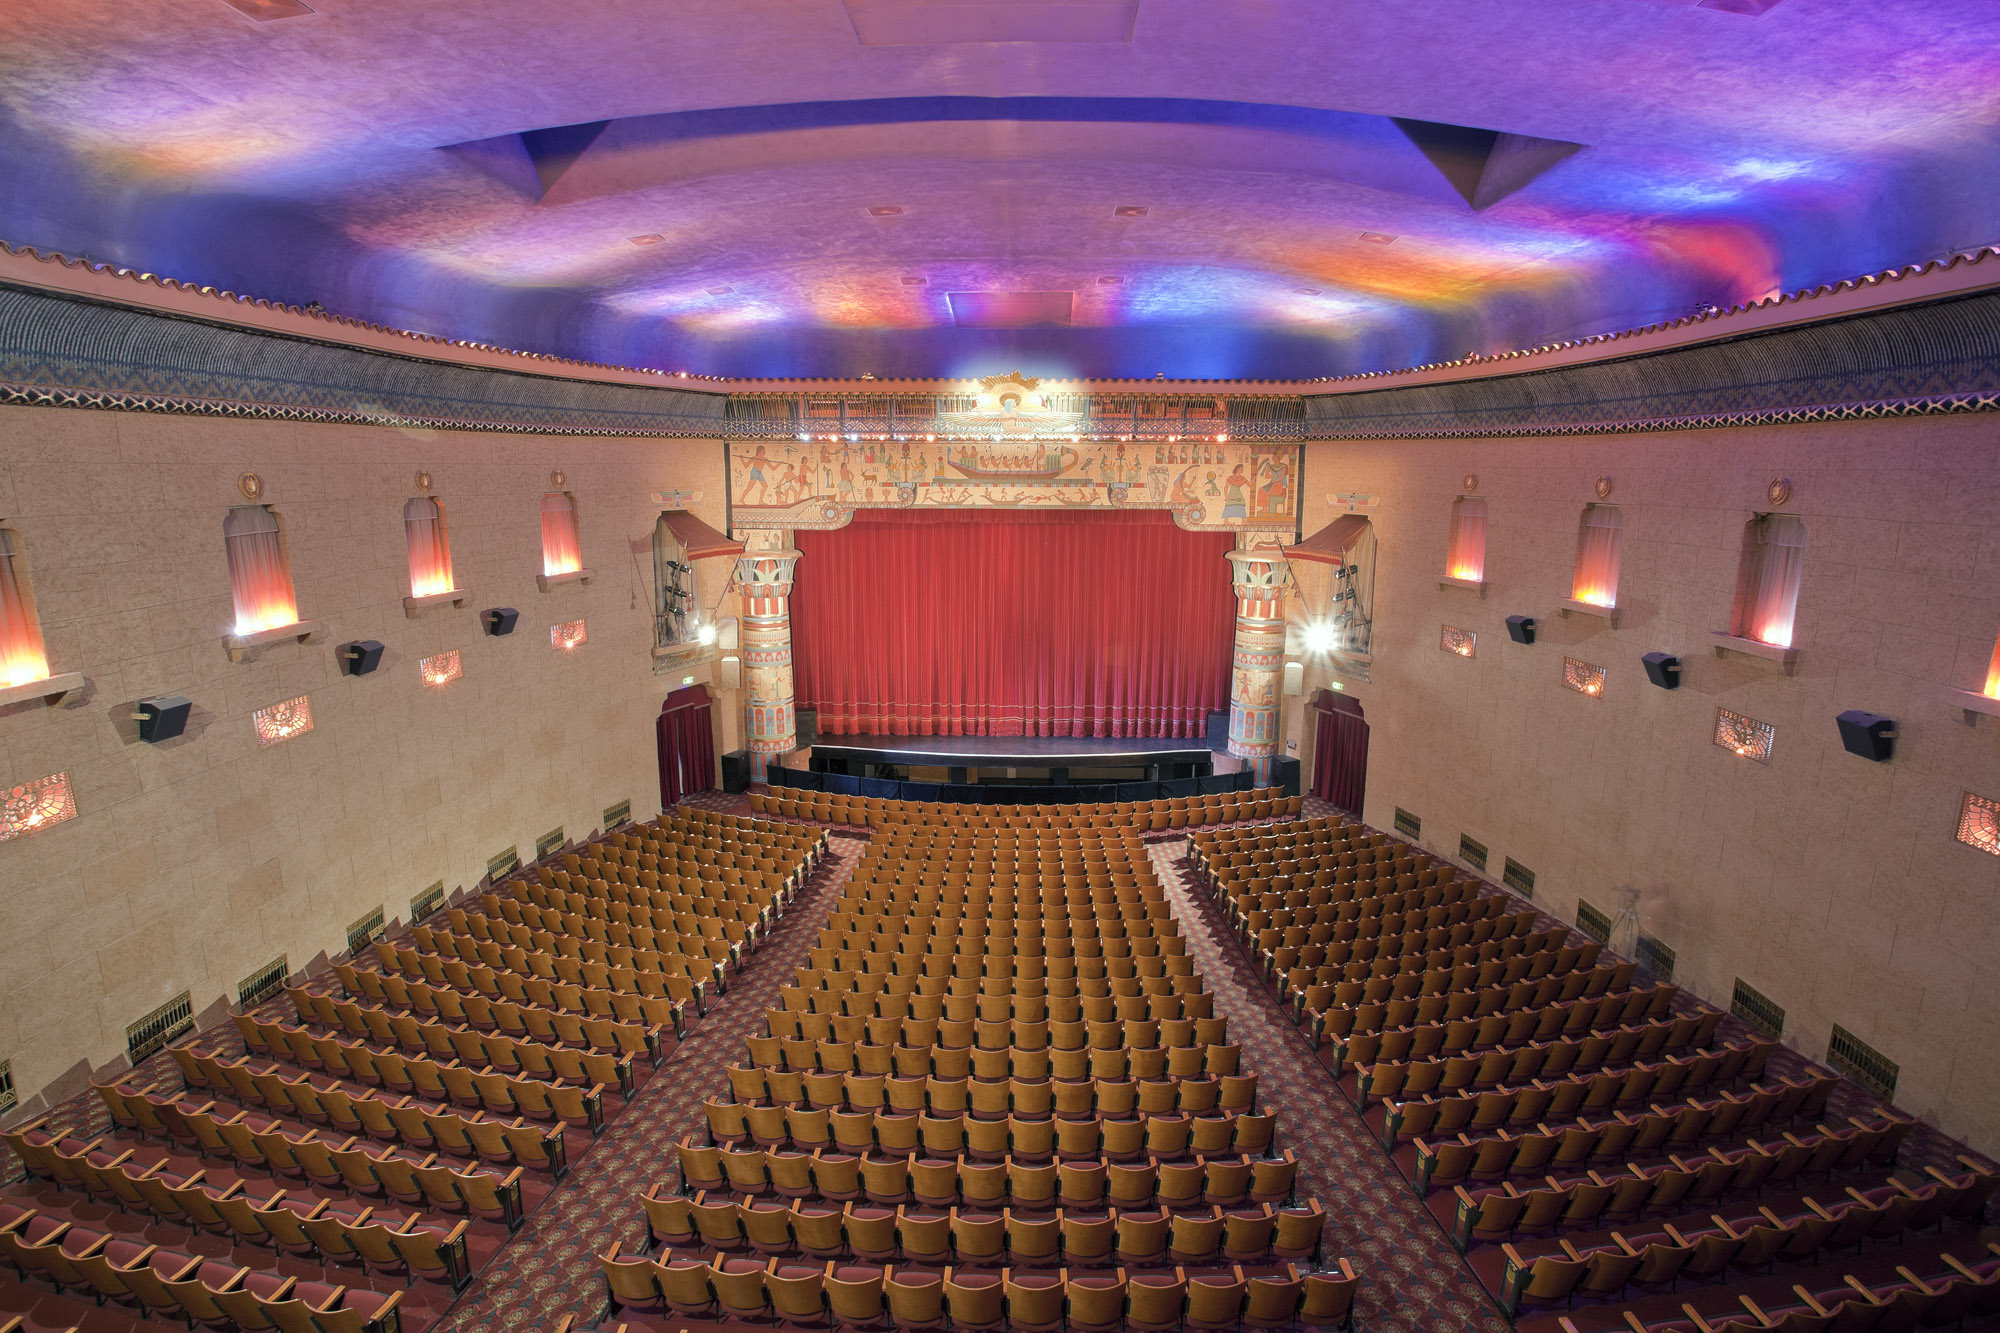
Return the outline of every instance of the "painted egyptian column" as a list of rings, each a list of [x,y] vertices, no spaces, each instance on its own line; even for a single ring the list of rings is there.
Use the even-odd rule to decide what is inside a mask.
[[[753,781],[765,781],[770,762],[797,747],[789,600],[799,550],[787,549],[745,551],[737,560],[737,586],[742,600],[741,647],[745,677],[746,745]]]
[[[1290,581],[1289,565],[1279,548],[1269,547],[1256,550],[1236,550],[1228,553],[1237,605],[1232,673],[1228,752],[1248,760],[1259,786],[1270,784],[1280,744],[1279,697],[1285,637],[1285,610]]]

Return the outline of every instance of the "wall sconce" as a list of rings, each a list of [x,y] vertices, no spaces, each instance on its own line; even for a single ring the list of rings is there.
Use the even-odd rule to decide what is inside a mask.
[[[551,646],[559,650],[572,651],[587,641],[586,621],[582,618],[558,624],[551,627]]]
[[[1769,765],[1775,740],[1775,728],[1772,724],[1753,719],[1725,708],[1718,708],[1714,743],[1737,754]]]
[[[718,631],[716,625],[709,623],[702,623],[697,630],[697,641],[704,646],[712,646],[718,641]]]
[[[1590,697],[1599,698],[1603,695],[1606,671],[1603,666],[1586,662],[1575,658],[1565,657],[1562,682],[1565,687]]]
[[[1441,626],[1440,649],[1468,659],[1475,656],[1477,635],[1475,631],[1449,626]]]
[[[1306,626],[1304,632],[1304,642],[1308,651],[1317,654],[1331,653],[1338,644],[1338,633],[1334,626],[1323,621],[1314,621]]]

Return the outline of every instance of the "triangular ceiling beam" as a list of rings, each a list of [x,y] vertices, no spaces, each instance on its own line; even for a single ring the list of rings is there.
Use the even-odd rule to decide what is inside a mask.
[[[1573,142],[1444,123],[1398,117],[1393,121],[1474,210],[1483,210],[1518,191],[1584,146]]]

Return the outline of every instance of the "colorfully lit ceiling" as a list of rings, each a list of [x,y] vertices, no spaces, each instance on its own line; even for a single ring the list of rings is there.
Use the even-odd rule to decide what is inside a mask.
[[[484,0],[456,5],[385,0],[289,0],[12,0],[0,9],[0,238],[432,333],[616,363],[739,375],[938,375],[1009,369],[1096,376],[1309,377],[1397,367],[1633,326],[2000,241],[2000,4],[1992,0],[1320,0]]]

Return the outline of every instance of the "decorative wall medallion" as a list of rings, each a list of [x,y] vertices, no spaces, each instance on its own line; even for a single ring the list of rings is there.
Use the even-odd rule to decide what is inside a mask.
[[[253,472],[245,472],[238,477],[237,484],[240,492],[247,499],[255,501],[261,498],[264,489],[262,481],[259,475]]]
[[[1613,479],[1607,475],[1597,479],[1595,490],[1599,499],[1607,499],[1613,491]]]
[[[566,480],[565,473],[560,469],[554,469],[550,475],[550,490],[563,490]]]
[[[1775,506],[1781,506],[1787,502],[1792,492],[1792,484],[1788,477],[1779,476],[1773,479],[1767,490],[1768,499]]]
[[[1478,491],[1478,475],[1467,473],[1463,479],[1462,492],[1469,494]]]
[[[429,494],[433,481],[431,474],[425,470],[419,470],[415,477],[415,486],[420,494]]]

